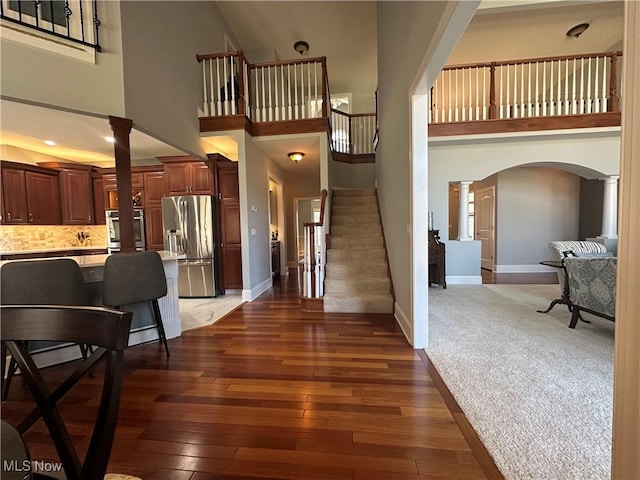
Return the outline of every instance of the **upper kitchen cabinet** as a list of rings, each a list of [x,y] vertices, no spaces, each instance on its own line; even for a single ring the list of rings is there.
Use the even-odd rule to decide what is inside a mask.
[[[93,167],[89,165],[54,162],[45,162],[38,165],[48,168],[59,170],[62,211],[62,223],[66,225],[85,225],[94,223],[94,207],[91,172]]]
[[[104,182],[103,175],[98,172],[92,172],[93,201],[94,219],[95,224],[106,224],[105,211],[106,205],[104,187]]]
[[[179,195],[209,195],[213,194],[213,173],[209,162],[205,162],[196,157],[190,156],[181,156],[179,157],[161,157],[157,158],[164,164],[164,177],[165,191],[168,196]]]
[[[103,186],[105,193],[105,205],[107,209],[118,209],[118,202],[117,181],[115,173],[105,173],[103,176]],[[142,207],[144,204],[144,187],[143,172],[132,172],[131,175],[132,189],[131,198],[135,207]],[[113,171],[113,169],[109,169],[109,171]]]
[[[29,165],[3,161],[1,166],[2,170],[2,223],[9,224],[30,224],[49,225],[61,223],[59,177],[57,172]]]

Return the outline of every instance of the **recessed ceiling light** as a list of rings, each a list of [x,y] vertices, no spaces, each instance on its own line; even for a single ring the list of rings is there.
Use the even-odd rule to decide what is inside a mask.
[[[44,143],[49,146],[55,146],[56,144],[57,143],[51,140],[45,140]]]
[[[115,143],[115,139],[116,138],[108,136],[110,137],[105,137],[105,140],[110,143]]]

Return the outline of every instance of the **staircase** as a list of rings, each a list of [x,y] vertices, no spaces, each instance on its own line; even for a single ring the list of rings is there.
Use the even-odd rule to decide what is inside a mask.
[[[390,292],[390,283],[376,193],[375,189],[334,189],[332,193],[331,224],[331,248],[327,250],[327,256],[323,303],[325,312],[342,313],[393,313],[394,300]]]

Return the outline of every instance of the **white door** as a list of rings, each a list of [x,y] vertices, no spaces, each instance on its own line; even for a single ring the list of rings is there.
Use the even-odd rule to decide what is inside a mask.
[[[494,260],[495,256],[494,252],[495,248],[495,186],[485,188],[475,191],[475,239],[481,241],[481,268],[493,270],[495,262]]]

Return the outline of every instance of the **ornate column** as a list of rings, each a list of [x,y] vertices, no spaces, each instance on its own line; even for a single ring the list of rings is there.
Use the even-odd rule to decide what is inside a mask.
[[[640,134],[640,91],[637,87],[640,83],[640,2],[626,1],[625,6],[625,22],[623,68],[621,159],[620,211],[620,229],[618,249],[617,286],[614,375],[613,420],[612,480],[640,479],[640,383],[640,323],[637,318],[640,307],[640,277],[638,273],[640,269],[640,219],[637,208],[640,203]]]
[[[470,185],[474,182],[470,181],[461,181],[459,191],[459,207],[458,230],[458,236],[457,240],[464,241],[472,240],[469,230],[469,195]]]
[[[603,208],[602,219],[602,232],[599,238],[617,239],[618,201],[618,184],[619,176],[611,176],[600,179],[605,182],[604,183]]]

